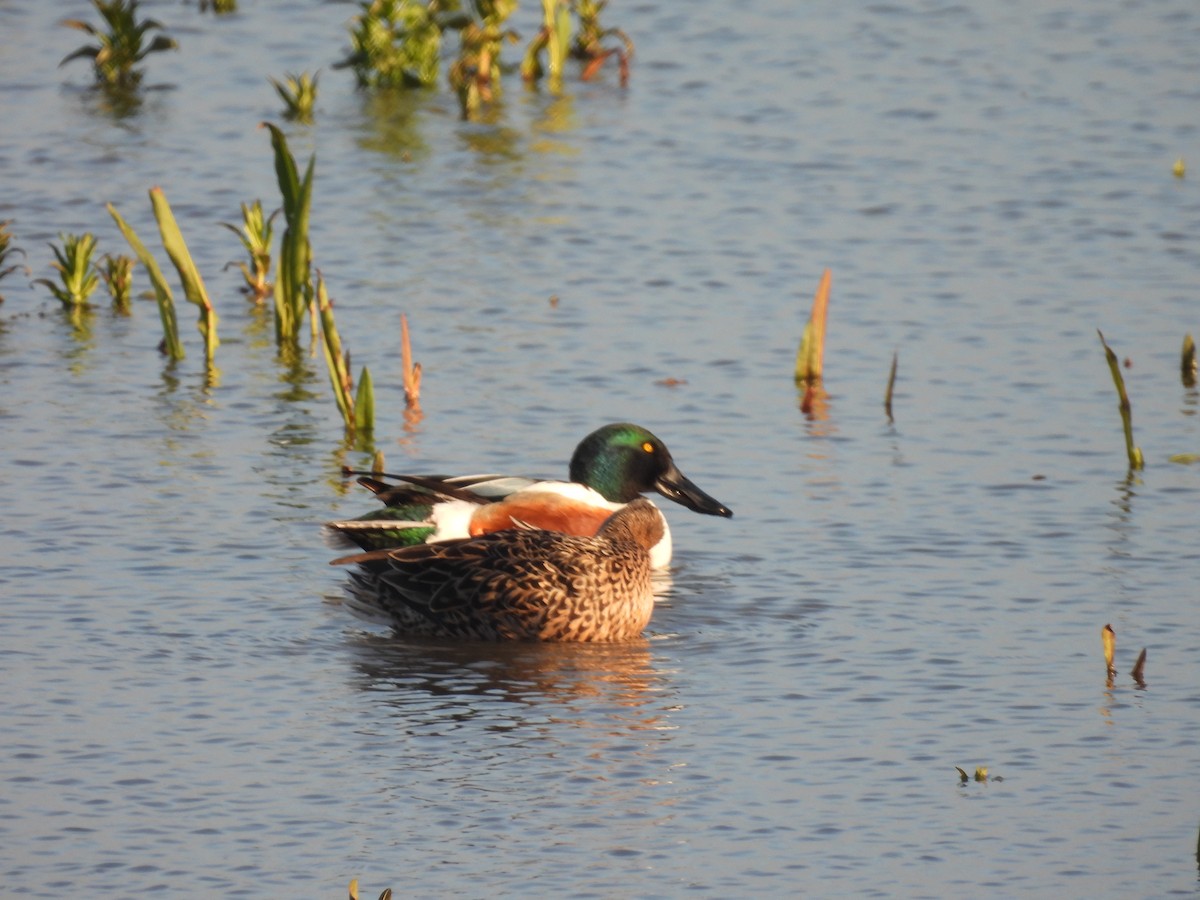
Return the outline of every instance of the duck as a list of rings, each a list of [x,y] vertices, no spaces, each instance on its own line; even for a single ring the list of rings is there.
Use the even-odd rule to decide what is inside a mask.
[[[357,565],[347,585],[352,601],[388,617],[395,631],[407,636],[492,641],[591,642],[629,641],[640,636],[650,621],[655,604],[650,550],[663,538],[664,518],[652,502],[640,496],[610,513],[595,535],[583,536],[525,526],[484,533],[477,536],[365,552],[332,560],[331,565]]]
[[[576,447],[569,463],[567,481],[494,474],[456,476],[434,475],[363,475],[357,480],[384,504],[384,509],[358,518],[325,523],[338,542],[370,551],[471,537],[515,527],[528,526],[582,536],[594,535],[613,512],[651,490],[698,513],[729,518],[733,512],[699,488],[680,471],[666,445],[646,428],[632,423],[609,423],[587,435]],[[663,536],[651,551],[652,568],[665,569],[673,556],[670,531],[661,512]]]

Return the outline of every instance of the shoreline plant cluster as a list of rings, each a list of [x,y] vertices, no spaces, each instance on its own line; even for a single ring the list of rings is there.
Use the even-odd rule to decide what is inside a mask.
[[[280,128],[265,122],[271,136],[282,206],[267,216],[260,200],[241,204],[242,223],[220,223],[236,234],[249,259],[238,263],[247,296],[258,304],[272,296],[277,352],[291,363],[300,357],[300,336],[307,315],[314,343],[319,336],[336,401],[350,441],[369,442],[374,431],[374,399],[370,372],[364,365],[356,382],[351,373],[350,355],[343,347],[323,275],[313,267],[308,235],[315,153],[301,175]],[[351,52],[337,67],[351,68],[360,88],[374,90],[430,88],[438,83],[447,36],[459,33],[459,54],[448,69],[448,83],[458,97],[464,118],[470,118],[499,94],[502,75],[519,67],[501,61],[501,46],[520,39],[505,23],[517,8],[517,0],[359,0],[359,11],[350,24]],[[173,363],[187,354],[179,335],[174,294],[154,255],[111,202],[106,207],[134,255],[108,254],[93,260],[97,244],[95,234],[59,234],[59,244],[50,243],[56,279],[38,278],[31,284],[46,288],[61,303],[71,324],[80,329],[92,308],[91,296],[103,283],[118,314],[130,315],[134,269],[139,263],[150,280],[164,330],[160,351]],[[139,0],[91,0],[102,24],[70,18],[60,24],[86,33],[94,40],[67,55],[59,65],[83,58],[92,64],[96,87],[117,119],[139,109],[144,62],[151,54],[179,48],[160,21],[139,17]],[[581,79],[591,79],[607,59],[617,57],[622,87],[626,84],[634,45],[622,30],[602,28],[599,18],[608,0],[542,0],[542,25],[526,48],[519,70],[524,83],[560,89],[567,59],[582,61]],[[148,193],[162,245],[176,272],[186,300],[198,308],[197,326],[204,340],[207,372],[214,379],[219,318],[162,188],[154,186]],[[304,124],[312,123],[318,77],[307,72],[269,80],[285,105],[284,118]],[[419,418],[420,365],[412,362],[406,316],[401,328],[407,422]],[[12,261],[25,252],[13,245],[12,220],[0,221],[0,280],[24,267]],[[236,13],[236,0],[199,2],[200,12]],[[283,214],[275,281],[270,280],[276,218]]]

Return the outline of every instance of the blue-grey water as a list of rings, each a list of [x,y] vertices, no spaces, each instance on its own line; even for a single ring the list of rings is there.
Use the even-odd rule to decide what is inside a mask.
[[[561,95],[524,89],[514,74],[487,120],[464,124],[447,89],[401,98],[364,94],[338,69],[354,4],[241,0],[239,14],[220,19],[189,4],[144,1],[181,47],[148,58],[141,110],[122,120],[101,109],[86,62],[55,65],[87,37],[57,24],[66,15],[99,21],[89,3],[0,3],[0,209],[31,267],[0,280],[0,671],[0,883],[8,896],[343,896],[352,877],[368,897],[389,886],[400,896],[1193,896],[1197,891],[1200,748],[1199,467],[1170,457],[1200,452],[1200,399],[1178,377],[1182,336],[1200,329],[1200,10],[1189,2],[939,4],[699,0],[668,5],[614,1],[604,16],[637,42],[630,87],[568,78]],[[311,240],[356,367],[371,366],[381,419],[375,437],[390,470],[562,473],[576,441],[604,421],[635,420],[662,436],[689,477],[736,511],[728,522],[667,508],[676,543],[672,589],[641,642],[616,647],[431,645],[402,640],[347,611],[319,523],[372,508],[338,470],[370,459],[346,443],[319,351],[294,372],[276,358],[269,317],[238,295],[240,246],[220,222],[239,222],[241,201],[279,202],[265,120],[283,121],[268,76],[321,69],[315,124],[285,126],[300,162],[317,153]],[[164,188],[221,315],[216,376],[207,378],[192,306],[179,303],[187,360],[166,364],[152,301],[119,318],[104,297],[80,330],[42,287],[59,232],[95,232],[101,253],[129,253],[103,205],[111,200],[154,249],[159,247],[146,191]],[[824,408],[805,416],[790,374],[813,291],[824,268],[833,270]],[[1123,359],[1145,471],[1128,474],[1116,399],[1096,329]],[[399,314],[407,312],[425,374],[420,421],[403,417]],[[1107,683],[1099,638],[1106,622],[1117,631],[1117,677]],[[892,425],[881,404],[894,351],[900,354]],[[541,11],[527,0],[513,22],[527,41]],[[1144,688],[1128,674],[1141,647],[1148,648]],[[955,768],[987,767],[990,781],[961,783]]]

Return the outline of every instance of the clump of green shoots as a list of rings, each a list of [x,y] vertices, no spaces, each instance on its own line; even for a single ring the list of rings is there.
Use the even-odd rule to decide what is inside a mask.
[[[576,0],[575,9],[578,20],[578,29],[570,49],[570,57],[583,61],[585,65],[580,79],[584,81],[590,80],[609,57],[616,55],[618,62],[621,87],[627,86],[629,74],[629,64],[634,52],[633,41],[619,28],[602,28],[598,18],[609,0]],[[621,45],[614,47],[604,47],[604,41],[610,37],[618,39]]]
[[[200,0],[199,8],[202,13],[210,7],[217,15],[232,13],[237,11],[237,4],[236,0]]]
[[[60,234],[62,248],[49,244],[57,260],[50,265],[58,271],[61,284],[57,284],[48,279],[38,279],[33,283],[44,285],[69,310],[73,312],[86,308],[88,298],[97,286],[99,278],[91,258],[96,245],[96,239],[90,232],[82,235]]]
[[[63,59],[59,66],[79,57],[92,60],[97,82],[107,88],[123,91],[133,91],[140,85],[143,72],[134,67],[152,53],[177,48],[176,42],[167,35],[159,34],[148,40],[149,32],[162,29],[163,25],[152,19],[137,20],[137,0],[91,0],[108,27],[107,33],[82,20],[68,19],[61,22],[64,26],[82,30],[97,39],[97,43],[82,46]]]
[[[504,28],[504,23],[517,6],[516,0],[475,0],[474,5],[479,21],[469,21],[460,31],[460,55],[449,71],[449,82],[459,99],[463,119],[468,118],[477,113],[484,103],[490,103],[500,88],[500,50],[505,40],[514,41],[518,38],[514,31]]]
[[[287,74],[284,80],[269,79],[285,105],[284,115],[286,119],[304,124],[311,124],[313,120],[313,111],[318,89],[318,75],[305,72],[299,75]]]
[[[1106,342],[1102,334],[1098,329],[1098,334],[1103,347],[1110,370],[1119,398],[1119,408],[1123,425],[1130,470],[1140,470],[1144,468],[1144,457],[1142,451],[1134,443],[1132,428],[1131,406],[1120,369],[1120,364],[1116,355]]]
[[[103,265],[98,267],[100,275],[112,299],[114,309],[123,316],[132,312],[132,274],[135,260],[129,256],[107,254],[101,258]]]
[[[324,354],[336,400],[349,436],[368,439],[373,432],[375,417],[373,388],[369,370],[363,366],[356,392],[351,374],[350,354],[343,350],[334,315],[333,305],[328,296],[323,279],[318,271],[317,278],[317,300],[320,317]]]
[[[337,67],[352,67],[360,88],[431,87],[437,80],[443,30],[466,24],[454,0],[362,0],[359,13],[351,23],[351,52]]]
[[[283,202],[285,229],[281,242],[274,293],[277,347],[296,347],[305,314],[315,303],[311,273],[311,248],[308,236],[308,228],[316,154],[311,157],[303,178],[299,174],[283,132],[273,124],[263,123],[270,130],[275,156],[275,168]]]
[[[275,211],[269,217],[264,216],[261,200],[256,200],[251,204],[241,203],[243,224],[241,229],[231,223],[221,223],[236,234],[249,255],[250,262],[229,263],[239,267],[244,277],[246,292],[256,303],[260,303],[273,292],[273,287],[268,279],[271,265],[271,247],[273,235],[273,222],[280,210]]]
[[[22,267],[17,264],[9,264],[9,259],[15,254],[19,253],[24,257],[26,252],[12,245],[13,234],[8,230],[13,220],[2,220],[0,224],[0,280]],[[4,298],[0,294],[0,304]]]

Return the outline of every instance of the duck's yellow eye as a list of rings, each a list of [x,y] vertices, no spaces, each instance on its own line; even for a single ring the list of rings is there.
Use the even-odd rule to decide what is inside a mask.
[[[643,450],[648,453],[652,453],[654,449],[652,444],[649,442],[645,442],[641,445]]]

